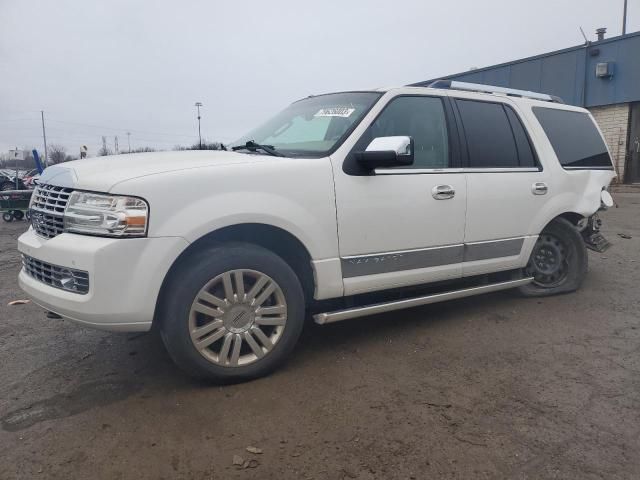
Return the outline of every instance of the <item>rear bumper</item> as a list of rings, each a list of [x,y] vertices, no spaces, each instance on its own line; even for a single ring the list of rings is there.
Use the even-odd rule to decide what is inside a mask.
[[[19,284],[35,303],[66,318],[94,328],[116,331],[148,331],[151,327],[158,294],[163,281],[171,265],[188,244],[185,240],[179,237],[128,239],[113,239],[64,233],[52,239],[41,238],[31,228],[18,239],[18,249],[22,253],[44,262],[89,272],[89,290],[87,294],[74,293],[50,286],[28,275],[23,268],[19,275]]]

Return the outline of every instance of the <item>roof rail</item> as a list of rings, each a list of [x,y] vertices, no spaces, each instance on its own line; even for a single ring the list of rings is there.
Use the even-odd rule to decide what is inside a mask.
[[[558,103],[564,103],[564,101],[559,97],[547,94],[509,88],[473,83],[463,82],[451,80],[436,80],[428,85],[429,88],[434,88],[449,89],[496,94],[502,94],[506,95]]]

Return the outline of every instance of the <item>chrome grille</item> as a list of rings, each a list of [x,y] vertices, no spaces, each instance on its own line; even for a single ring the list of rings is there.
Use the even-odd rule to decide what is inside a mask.
[[[89,277],[88,272],[55,265],[41,261],[29,256],[22,254],[22,260],[23,268],[27,275],[41,282],[53,287],[72,292],[82,294],[88,293],[89,289]]]
[[[30,208],[31,223],[37,234],[47,238],[52,238],[63,232],[63,217],[72,189],[58,186],[43,184],[39,184],[33,192]]]

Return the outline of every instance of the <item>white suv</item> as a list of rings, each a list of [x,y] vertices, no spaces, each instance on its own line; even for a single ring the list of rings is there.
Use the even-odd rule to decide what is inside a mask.
[[[317,95],[297,101],[225,151],[148,153],[82,160],[46,168],[30,205],[32,227],[18,239],[23,262],[19,283],[34,301],[48,311],[92,327],[122,331],[145,331],[157,326],[174,361],[192,375],[220,381],[242,380],[266,374],[288,357],[299,337],[308,312],[319,324],[514,287],[527,297],[576,291],[587,272],[587,247],[602,250],[608,245],[598,232],[597,210],[613,204],[606,188],[615,174],[607,147],[590,113],[543,94],[454,82],[440,82],[432,88],[409,87]]]

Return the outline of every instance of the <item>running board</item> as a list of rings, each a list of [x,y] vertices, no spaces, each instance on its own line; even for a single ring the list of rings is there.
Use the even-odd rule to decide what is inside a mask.
[[[313,315],[314,321],[318,324],[326,324],[359,317],[430,304],[482,294],[508,289],[521,286],[529,283],[534,279],[532,277],[522,279],[502,282],[457,290],[418,297],[352,308],[325,313],[321,313]]]

